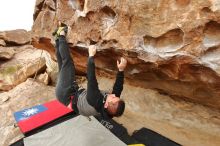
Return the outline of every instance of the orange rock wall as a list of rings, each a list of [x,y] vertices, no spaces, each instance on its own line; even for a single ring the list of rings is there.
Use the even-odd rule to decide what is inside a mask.
[[[146,1],[142,0],[104,0],[37,0],[34,15],[34,23],[32,29],[32,44],[38,48],[48,50],[54,57],[54,42],[52,33],[56,27],[58,21],[61,21],[69,26],[69,32],[67,36],[78,72],[84,74],[86,70],[87,46],[91,44],[97,44],[101,48],[98,52],[96,58],[97,71],[110,75],[116,72],[116,66],[115,61],[121,56],[127,57],[129,63],[126,72],[126,80],[132,84],[146,88],[156,89],[164,93],[175,96],[175,98],[187,100],[218,109],[220,109],[220,26],[220,2],[217,0],[150,0]]]

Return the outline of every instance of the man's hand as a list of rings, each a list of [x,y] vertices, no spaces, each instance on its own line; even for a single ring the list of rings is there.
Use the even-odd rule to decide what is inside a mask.
[[[119,70],[120,71],[124,71],[125,67],[126,69],[127,64],[127,60],[125,58],[121,57],[120,63],[117,59],[117,66]]]
[[[90,57],[95,55],[96,53],[97,48],[96,47],[95,45],[90,45],[89,48],[88,53],[89,51],[89,55]]]

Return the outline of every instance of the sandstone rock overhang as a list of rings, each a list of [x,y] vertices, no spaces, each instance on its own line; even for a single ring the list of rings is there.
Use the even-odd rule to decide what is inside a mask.
[[[37,0],[34,15],[34,23],[32,29],[32,44],[39,49],[44,49],[50,52],[54,57],[54,43],[52,33],[55,29],[58,21],[65,22],[70,28],[67,36],[78,73],[82,74],[86,73],[87,46],[90,44],[98,44],[101,49],[97,54],[96,61],[98,72],[110,76],[115,73],[116,69],[115,61],[121,56],[127,57],[129,63],[128,68],[125,73],[127,81],[133,85],[160,90],[162,92],[171,95],[175,97],[215,108],[220,110],[220,57],[219,59],[220,51],[220,8],[217,1],[207,1],[179,0],[173,1],[169,0],[163,1],[143,1],[139,0],[131,2],[127,0],[123,1],[105,0],[106,1],[98,0],[94,1],[84,0]]]

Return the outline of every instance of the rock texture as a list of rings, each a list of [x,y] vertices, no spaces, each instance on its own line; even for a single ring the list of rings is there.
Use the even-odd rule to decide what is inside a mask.
[[[12,46],[17,45],[23,45],[29,43],[31,39],[30,36],[30,32],[25,31],[27,30],[18,29],[17,30],[13,30],[9,31],[0,32],[0,38],[1,42],[0,44],[4,46],[6,45],[9,46],[14,45]],[[5,41],[2,41],[3,40]]]
[[[56,89],[53,87],[47,86],[32,79],[29,79],[25,82],[20,84],[13,89],[8,92],[6,92],[0,93],[0,116],[1,114],[0,123],[0,135],[1,139],[0,144],[2,146],[7,146],[23,137],[23,134],[22,134],[17,126],[13,116],[13,113],[22,109],[31,107],[40,104],[44,103],[50,100],[54,99],[55,95],[54,90]]]
[[[100,88],[104,90],[110,90],[114,80],[112,79],[117,70],[116,61],[121,55],[128,59],[128,66],[125,72],[126,80],[122,97],[126,103],[126,110],[123,117],[116,119],[126,127],[130,133],[143,127],[149,128],[183,145],[191,146],[202,145],[220,146],[220,91],[220,4],[218,0],[150,0],[146,1],[140,0],[133,1],[129,0],[118,1],[114,0],[37,0],[34,15],[34,23],[31,33],[24,30],[19,30],[0,32],[0,90],[8,91],[0,93],[0,116],[0,135],[1,139],[0,145],[6,146],[22,137],[12,115],[15,111],[42,103],[55,98],[54,88],[44,84],[56,84],[57,66],[48,54],[34,48],[47,50],[55,61],[54,48],[54,42],[52,34],[58,22],[61,21],[69,26],[69,31],[67,37],[78,74],[86,75],[87,49],[89,44],[95,44],[100,46],[96,56],[97,73],[102,77],[98,79],[100,84]],[[28,79],[33,76],[36,80]],[[86,87],[86,82],[82,85]],[[111,78],[107,79],[102,76]]]
[[[150,89],[146,89],[129,85],[125,82],[124,91],[121,97],[126,101],[126,110],[124,116],[114,119],[126,127],[127,127],[130,134],[143,127],[149,128],[181,144],[188,146],[216,146],[220,145],[220,114],[219,112],[200,105],[196,105],[185,101],[176,101],[166,95],[162,95],[158,92]],[[0,141],[0,145],[7,146],[23,136],[16,125],[12,114],[16,111],[42,103],[55,98],[55,88],[47,86],[32,79],[28,79],[27,81],[17,86],[8,92],[0,93],[0,114],[4,116],[0,120],[0,137],[4,138]],[[115,79],[111,79],[102,77],[98,77],[98,80],[100,89],[107,91],[111,91]],[[81,86],[86,87],[86,82],[82,79],[77,81],[82,82]]]
[[[10,47],[11,48],[4,47],[0,47],[0,60],[2,60],[7,59],[5,60],[10,59],[14,56],[15,53],[14,48]]]
[[[18,30],[14,30],[8,31],[0,32],[0,60],[5,60],[10,59],[14,56],[15,52],[14,48],[12,47],[18,46],[22,46],[27,44],[31,42],[30,32],[27,32],[26,30],[16,29]]]
[[[100,46],[100,50],[97,54],[96,60],[97,66],[103,73],[112,74],[117,70],[114,63],[120,56],[126,57],[129,62],[128,68],[126,72],[126,76],[133,85],[137,85],[141,87],[156,89],[164,93],[169,94],[175,97],[215,108],[220,110],[220,57],[219,59],[220,51],[220,5],[218,0],[158,0],[160,1],[150,0],[146,1],[140,0],[133,1],[127,0],[120,1],[116,0],[52,0],[37,0],[34,15],[34,22],[32,32],[32,42],[35,47],[48,50],[54,58],[54,51],[52,33],[56,27],[58,21],[65,23],[69,26],[68,40],[77,66],[78,73],[85,74],[86,62],[86,49],[89,44],[96,44]]]
[[[25,81],[27,78],[32,77],[36,78],[45,83],[45,84],[49,84],[50,80],[50,74],[53,78],[53,82],[54,82],[57,71],[57,70],[52,68],[56,68],[56,65],[54,65],[54,61],[51,58],[49,54],[42,50],[39,50],[30,45],[31,40],[30,33],[25,30],[21,30],[17,29],[19,30],[14,30],[2,32],[0,32],[0,62],[1,60],[0,69],[0,91],[2,90],[7,91],[13,88],[17,85]],[[44,72],[44,76],[43,74],[37,77],[38,74],[42,73],[43,72]],[[46,66],[48,66],[47,71],[46,70]]]
[[[6,44],[4,40],[0,39],[0,46],[5,46]]]
[[[0,90],[8,91],[9,90],[13,88],[17,85],[23,82],[29,77],[34,76],[43,71],[46,69],[46,62],[45,58],[41,55],[43,52],[42,50],[38,50],[34,48],[30,45],[23,45],[25,46],[17,47],[13,47],[9,48],[14,50],[16,54],[14,55],[13,59],[1,63],[0,74]],[[4,47],[5,49],[7,48],[5,47]]]
[[[129,134],[144,127],[151,129],[181,144],[185,146],[216,146],[220,145],[220,114],[218,110],[214,110],[200,105],[196,105],[189,102],[181,101],[177,101],[166,95],[163,95],[156,91],[150,89],[146,89],[129,85],[125,82],[124,90],[123,90],[121,98],[125,100],[126,104],[125,114],[119,118],[115,118],[116,121],[123,124],[128,130]],[[114,79],[110,79],[102,77],[98,77],[98,81],[100,89],[107,91],[112,91]],[[86,89],[86,81],[82,84]]]
[[[15,30],[13,31],[0,32],[0,83],[0,113],[1,117],[0,122],[0,135],[1,139],[0,144],[2,146],[7,146],[21,138],[23,135],[17,126],[15,121],[13,117],[13,113],[19,110],[37,105],[38,104],[44,103],[47,101],[55,99],[55,88],[51,86],[47,86],[50,82],[50,75],[55,83],[55,76],[57,76],[57,65],[51,58],[49,54],[42,50],[37,49],[30,45],[30,34],[23,30]],[[35,79],[29,79],[30,77]]]
[[[37,79],[37,81],[44,83],[46,85],[48,85],[50,80],[49,81],[49,76],[46,72],[43,74],[38,75],[36,79]]]

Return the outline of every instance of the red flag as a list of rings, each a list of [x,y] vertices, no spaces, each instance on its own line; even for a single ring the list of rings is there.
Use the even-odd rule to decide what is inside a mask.
[[[26,133],[34,129],[42,126],[63,116],[64,116],[74,111],[70,109],[65,106],[58,101],[57,100],[53,100],[44,104],[35,106],[30,108],[19,111],[14,113],[14,116],[17,122],[20,129],[23,133]]]

